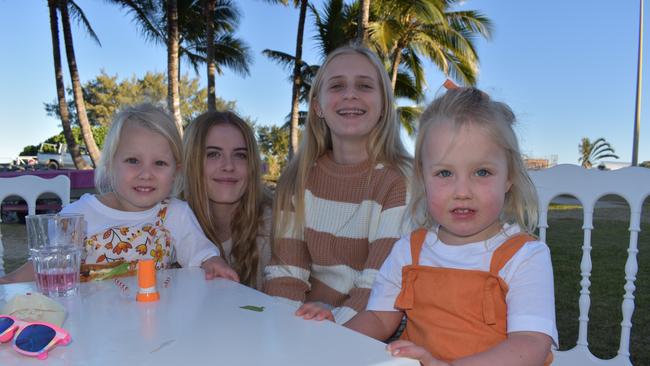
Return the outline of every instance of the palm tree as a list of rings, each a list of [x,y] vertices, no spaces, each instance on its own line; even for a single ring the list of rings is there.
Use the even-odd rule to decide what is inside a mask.
[[[222,73],[217,62],[217,56],[220,64],[227,64],[234,71],[244,76],[249,74],[248,66],[251,61],[248,47],[240,40],[231,35],[237,28],[239,21],[239,14],[231,0],[202,0],[203,14],[203,22],[205,30],[205,43],[199,35],[187,38],[193,39],[198,54],[189,55],[189,50],[184,50],[185,55],[193,62],[195,58],[203,62],[201,54],[205,53],[204,61],[207,65],[208,89],[208,107],[211,111],[216,109],[216,99],[215,76]],[[286,5],[287,0],[267,0],[271,2],[280,2]],[[220,51],[219,55],[215,54],[216,49]],[[215,35],[220,36],[215,41]],[[205,52],[201,51],[205,47]]]
[[[302,51],[304,32],[304,28],[308,3],[308,0],[299,0],[299,18],[296,39],[295,59],[293,71],[292,96],[291,107],[290,147],[289,154],[289,159],[291,159],[298,149],[299,141],[298,118],[299,120],[299,93],[302,82],[301,74],[302,58]],[[298,6],[298,1],[294,0],[294,6]]]
[[[169,42],[175,37],[171,33],[170,25],[173,11],[166,0],[110,0],[133,15],[135,20],[146,39],[159,43],[164,44],[168,47],[168,79],[173,78],[177,80],[180,76],[180,57],[185,57],[198,73],[199,64],[208,63],[208,49],[206,15],[206,9],[207,3],[194,0],[177,0],[175,9],[177,22],[175,27],[178,31],[177,42]],[[210,11],[210,18],[213,23],[213,40],[214,58],[213,56],[215,74],[221,74],[226,67],[242,75],[248,75],[251,58],[249,48],[244,42],[232,35],[238,26],[239,14],[232,0],[207,0],[214,3],[214,12]],[[177,51],[170,50],[170,46],[178,45]],[[214,85],[214,78],[209,71],[209,76],[213,81],[208,83]],[[169,107],[171,112],[174,103]],[[174,99],[173,95],[170,100]]]
[[[369,35],[368,36],[369,20],[370,8],[371,0],[359,0],[360,4],[359,6],[360,10],[358,20],[357,39],[359,43],[367,44]]]
[[[300,77],[299,75],[300,85],[298,95],[299,102],[303,103],[307,103],[312,81],[320,66],[318,65],[309,64],[303,60],[301,61],[299,69]],[[295,56],[284,52],[266,49],[261,52],[270,59],[274,61],[289,72],[288,82],[293,82],[293,72],[295,64]],[[291,126],[291,113],[289,113],[286,120],[287,126]]]
[[[378,53],[390,60],[390,74],[394,89],[400,66],[408,68],[416,77],[415,81],[419,84],[424,83],[424,76],[420,57],[424,56],[438,66],[444,73],[466,84],[475,85],[478,71],[478,57],[474,44],[475,36],[481,36],[489,40],[491,33],[491,22],[487,17],[476,11],[451,11],[450,7],[459,0],[375,0],[373,8],[375,17],[371,22],[370,40]]]
[[[65,97],[65,91],[62,67],[61,62],[60,46],[57,8],[58,10],[58,0],[48,0],[48,6],[49,10],[53,52],[53,56],[58,105],[59,109],[64,136],[73,161],[77,169],[89,169],[90,167],[81,156],[79,148],[73,136],[71,127],[69,111]]]
[[[242,76],[246,76],[250,74],[249,66],[252,61],[250,49],[246,43],[233,35],[239,25],[240,14],[233,0],[215,0],[214,5],[214,11],[210,12],[209,18],[213,32],[213,42],[207,42],[207,29],[205,7],[198,7],[196,3],[184,1],[179,8],[180,40],[180,56],[185,58],[194,68],[197,72],[201,63],[208,63],[208,44],[212,44],[213,52],[214,75],[223,73],[223,67],[226,67]],[[214,77],[212,83],[214,84]]]
[[[208,88],[208,111],[216,111],[216,100],[215,81],[216,67],[214,59],[214,24],[211,20],[215,12],[216,4],[216,0],[203,0],[203,7],[206,26],[206,43],[207,49],[206,56],[207,76],[208,80],[207,84]]]
[[[108,0],[111,2],[118,5],[133,15],[141,30],[147,40],[151,40],[157,43],[164,44],[167,50],[167,106],[180,132],[182,132],[182,120],[180,111],[179,60],[180,37],[179,32],[179,8],[177,0]]]
[[[86,28],[91,37],[99,44],[99,41],[95,33],[82,10],[73,0],[59,0],[59,10],[61,14],[61,18],[64,36],[64,40],[70,75],[71,76],[73,93],[77,115],[83,139],[85,143],[92,161],[95,166],[99,163],[100,155],[100,150],[95,142],[90,124],[87,117],[81,84],[75,55],[69,16],[68,9],[77,17]]]
[[[291,108],[290,117],[289,160],[297,152],[299,143],[299,106],[301,99],[302,90],[304,85],[304,77],[305,65],[302,59],[302,51],[307,10],[309,4],[309,0],[293,0],[293,6],[299,8],[298,27],[296,37],[295,55],[289,55],[283,52],[267,49],[263,50],[263,54],[285,66],[292,65],[292,74],[291,79],[292,85]]]
[[[608,142],[602,137],[592,142],[587,137],[583,137],[579,146],[579,151],[580,157],[578,161],[585,168],[590,168],[599,160],[606,158],[612,158],[616,159],[620,158],[615,153],[614,149],[609,142]]]
[[[175,121],[179,131],[183,131],[180,110],[179,70],[179,42],[180,42],[178,18],[178,5],[176,0],[167,0],[166,14],[167,36],[168,89],[168,107]]]

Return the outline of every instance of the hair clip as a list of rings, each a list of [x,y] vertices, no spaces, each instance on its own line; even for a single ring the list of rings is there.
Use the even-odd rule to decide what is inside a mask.
[[[448,90],[450,90],[455,89],[459,87],[455,82],[450,79],[446,79],[444,83],[443,82],[443,87],[444,87]]]

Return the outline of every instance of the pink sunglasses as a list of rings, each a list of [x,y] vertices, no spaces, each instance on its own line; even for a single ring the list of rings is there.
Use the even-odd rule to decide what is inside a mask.
[[[24,355],[34,357],[43,360],[48,357],[48,351],[57,344],[65,345],[69,343],[71,338],[67,331],[52,324],[40,322],[26,322],[7,315],[0,315],[0,343],[6,343],[13,339],[13,348],[18,352]]]

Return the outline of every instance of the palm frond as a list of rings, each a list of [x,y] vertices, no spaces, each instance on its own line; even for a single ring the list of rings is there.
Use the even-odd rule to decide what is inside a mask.
[[[132,15],[132,20],[137,26],[146,41],[150,41],[156,44],[166,44],[166,39],[165,22],[162,20],[160,15],[161,11],[153,1],[149,0],[105,0],[108,2],[118,5],[127,12],[125,13]]]
[[[461,11],[447,12],[446,15],[447,21],[452,28],[459,30],[463,29],[473,34],[480,35],[487,40],[491,39],[493,31],[493,25],[490,19],[480,12],[468,10],[470,11]]]
[[[419,103],[424,97],[424,91],[426,88],[426,80],[425,76],[424,67],[421,59],[415,49],[407,48],[403,54],[402,59],[402,63],[411,73],[413,79],[415,83],[414,87],[418,92],[414,100]]]
[[[421,100],[424,96],[422,90],[417,88],[416,83],[414,79],[410,74],[403,71],[398,71],[394,94],[398,98],[407,98],[412,100],[417,101]]]
[[[95,42],[101,47],[101,43],[97,35],[91,25],[82,9],[72,0],[68,0],[67,2],[70,15],[79,23],[81,23],[86,30],[86,31]]]
[[[409,136],[415,136],[417,128],[416,127],[417,120],[423,111],[422,107],[418,106],[397,106],[397,113],[401,124],[404,128]]]
[[[280,51],[265,49],[261,53],[279,65],[285,70],[289,72],[293,72],[293,66],[295,62],[295,56]]]
[[[250,76],[250,70],[249,66],[253,61],[253,57],[250,51],[250,47],[242,40],[233,36],[232,34],[225,34],[218,37],[215,41],[215,61],[217,65],[223,65],[241,76]]]
[[[313,15],[317,31],[313,38],[316,40],[321,55],[326,56],[334,50],[346,44],[355,37],[356,31],[350,27],[353,21],[349,18],[350,14],[343,0],[328,0],[324,5],[323,9],[319,12],[317,8],[310,4],[309,8]]]
[[[198,51],[193,49],[185,47],[181,45],[179,47],[179,55],[185,59],[190,65],[193,68],[194,72],[198,74],[200,72],[200,68],[206,61],[206,57],[198,52]]]
[[[592,142],[589,138],[583,137],[578,147],[580,155],[578,161],[583,167],[588,168],[592,167],[598,160],[609,158],[619,159],[619,156],[615,154],[614,148],[602,137],[597,139]]]
[[[411,0],[406,3],[410,3],[410,7],[409,12],[425,23],[445,23],[445,14],[444,10],[447,6],[444,1],[438,0]]]
[[[246,76],[250,75],[250,71],[249,66],[253,61],[249,46],[244,41],[229,34],[223,34],[215,38],[214,45],[215,52],[214,57],[215,65],[219,74],[223,74],[223,66],[242,76]],[[195,62],[202,63],[207,62],[207,48],[203,39],[199,39],[189,44],[189,47],[182,47],[182,51],[191,63]]]

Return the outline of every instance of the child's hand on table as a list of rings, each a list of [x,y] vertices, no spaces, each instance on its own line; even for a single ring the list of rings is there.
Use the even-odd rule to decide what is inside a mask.
[[[304,319],[309,320],[313,319],[319,321],[325,320],[335,321],[334,317],[330,309],[324,304],[317,302],[307,302],[302,305],[295,313],[296,316],[300,316]]]
[[[415,344],[412,342],[404,340],[399,340],[389,344],[386,348],[390,352],[392,356],[399,357],[405,357],[418,360],[424,366],[451,366],[447,363],[439,360],[435,358],[424,348]]]
[[[238,276],[236,272],[219,256],[213,256],[204,261],[201,265],[201,267],[204,271],[206,280],[210,280],[219,277],[228,279],[236,282],[240,281]]]

